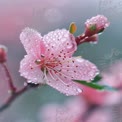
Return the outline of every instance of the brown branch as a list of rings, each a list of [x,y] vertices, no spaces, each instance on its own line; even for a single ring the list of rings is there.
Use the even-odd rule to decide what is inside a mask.
[[[14,94],[16,91],[16,87],[14,86],[12,78],[6,64],[4,63],[2,63],[2,65],[5,71],[6,75],[7,79],[8,77],[7,81],[10,88],[11,94]]]
[[[20,96],[31,88],[33,88],[31,85],[27,84],[21,89],[20,90],[16,90],[18,89],[14,86],[12,78],[6,64],[5,63],[1,63],[2,67],[3,65],[4,71],[5,69],[6,76],[8,79],[7,80],[10,90],[10,96],[6,101],[0,108],[0,113],[7,109],[14,101],[15,100]]]
[[[30,87],[27,85],[25,86],[21,89],[18,91],[17,91],[9,97],[5,103],[0,107],[0,113],[7,109],[9,106],[10,108],[10,106],[14,101],[16,99],[20,96],[31,88],[32,87]]]

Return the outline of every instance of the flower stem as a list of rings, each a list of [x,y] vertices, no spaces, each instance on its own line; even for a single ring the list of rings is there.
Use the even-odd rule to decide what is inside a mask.
[[[94,34],[89,36],[84,34],[84,33],[80,35],[75,38],[75,40],[77,44],[78,45],[79,45],[86,42],[90,42],[97,43],[98,38],[98,34]]]
[[[87,35],[83,34],[78,36],[75,38],[75,40],[77,44],[78,45],[79,45],[85,41],[83,40],[87,37],[85,36]]]

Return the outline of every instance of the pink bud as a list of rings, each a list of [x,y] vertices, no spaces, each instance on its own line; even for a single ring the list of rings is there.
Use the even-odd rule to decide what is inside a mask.
[[[7,49],[5,46],[1,45],[0,46],[0,63],[4,63],[6,61],[6,57]]]
[[[94,17],[92,17],[92,18],[87,20],[85,23],[86,30],[85,31],[85,35],[87,36],[91,36],[95,34],[97,34],[101,32],[107,27],[108,27],[110,23],[106,17],[102,15],[98,15]]]

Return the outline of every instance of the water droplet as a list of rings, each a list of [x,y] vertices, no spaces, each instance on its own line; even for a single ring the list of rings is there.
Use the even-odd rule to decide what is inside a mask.
[[[77,93],[81,93],[83,91],[79,88],[78,88],[75,90],[79,92]]]
[[[70,49],[74,46],[71,44],[70,44],[66,46],[69,50]]]
[[[67,91],[68,91],[67,87],[66,90]]]
[[[66,96],[69,96],[68,92],[67,94],[66,92]]]

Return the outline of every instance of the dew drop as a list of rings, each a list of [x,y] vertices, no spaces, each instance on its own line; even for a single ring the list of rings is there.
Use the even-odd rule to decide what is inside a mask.
[[[65,90],[68,91],[67,87]]]
[[[69,96],[68,92],[67,94],[66,92],[66,96]]]
[[[34,78],[35,82],[37,79],[38,78]]]
[[[70,44],[66,46],[68,48],[66,49],[71,49],[73,46],[74,45]]]
[[[79,88],[78,88],[75,90],[79,92],[77,93],[81,93],[83,91]]]

